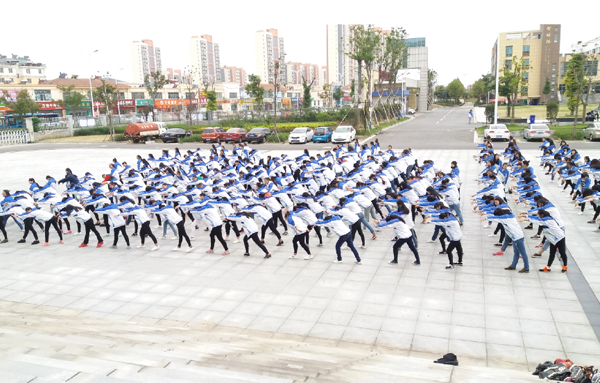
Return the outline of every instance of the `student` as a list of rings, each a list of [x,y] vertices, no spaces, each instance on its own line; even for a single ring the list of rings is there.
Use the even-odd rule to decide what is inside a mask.
[[[550,253],[547,266],[538,270],[541,272],[551,272],[551,267],[556,255],[557,249],[563,262],[562,273],[568,272],[565,240],[565,232],[551,216],[548,212],[543,209],[537,210],[537,216],[531,216],[528,218],[523,218],[518,221],[534,220],[539,222],[543,229],[545,237],[551,244],[550,249]]]
[[[307,254],[304,259],[308,260],[313,258],[310,249],[306,243],[308,236],[308,227],[304,221],[304,220],[294,214],[291,214],[289,211],[285,213],[285,217],[287,222],[292,229],[295,235],[292,241],[293,247],[293,255],[288,258],[293,259],[297,259],[298,243],[302,247]]]
[[[209,235],[210,239],[210,249],[205,252],[208,253],[214,253],[215,239],[218,239],[224,249],[223,255],[229,254],[229,250],[226,242],[223,238],[222,233],[222,229],[223,221],[219,214],[219,210],[211,204],[208,203],[198,208],[191,209],[192,214],[204,220],[204,221],[211,230]]]
[[[189,246],[186,252],[190,252],[194,249],[186,232],[183,220],[179,214],[175,210],[172,205],[166,205],[163,203],[161,203],[150,212],[154,213],[158,213],[163,215],[167,219],[176,225],[178,234],[178,245],[171,251],[181,251],[181,245],[184,238]]]
[[[493,215],[489,215],[481,219],[481,221],[489,220],[502,223],[505,228],[506,234],[505,243],[510,238],[513,242],[513,247],[514,253],[513,260],[510,266],[506,267],[505,270],[515,270],[520,257],[522,257],[524,265],[523,269],[519,270],[519,273],[529,273],[529,264],[524,242],[524,234],[516,218],[509,209],[496,208],[493,213]]]
[[[356,259],[356,264],[361,265],[361,261],[360,256],[353,243],[350,230],[342,221],[339,217],[335,216],[327,216],[322,219],[316,222],[316,225],[327,227],[339,236],[338,240],[335,245],[336,253],[336,260],[333,261],[333,263],[342,263],[341,248],[344,243],[348,246],[353,253]]]
[[[445,231],[444,235],[450,240],[447,248],[447,252],[449,263],[446,269],[450,269],[454,268],[455,263],[454,263],[452,251],[456,248],[458,255],[458,261],[455,265],[463,266],[462,257],[463,259],[463,251],[461,243],[462,236],[462,232],[460,228],[460,224],[455,216],[448,212],[439,213],[439,218],[431,221],[433,222],[440,223],[444,227]]]
[[[116,205],[112,204],[104,204],[104,207],[96,209],[97,212],[103,212],[108,218],[109,222],[106,222],[107,225],[111,225],[113,229],[114,236],[113,245],[109,248],[113,249],[117,249],[118,240],[121,233],[127,245],[127,249],[131,249],[129,238],[126,232],[126,223],[124,218],[122,217],[121,212]]]
[[[127,216],[133,216],[136,221],[139,221],[140,226],[139,235],[141,243],[137,248],[145,248],[145,237],[147,236],[153,241],[154,246],[150,251],[155,251],[159,249],[158,241],[152,232],[150,225],[150,219],[148,215],[142,207],[138,206],[135,206],[131,208],[126,210],[121,214]]]
[[[396,241],[393,247],[393,260],[389,262],[391,265],[398,264],[398,253],[401,246],[405,243],[409,246],[415,257],[414,265],[420,265],[420,260],[418,251],[414,245],[414,242],[412,238],[412,233],[405,220],[406,216],[402,217],[395,213],[391,213],[382,221],[374,220],[374,223],[379,227],[388,227],[394,230]]]
[[[265,254],[264,258],[271,258],[271,255],[263,243],[259,240],[258,235],[258,227],[256,223],[252,217],[250,213],[244,212],[239,212],[238,214],[232,215],[226,218],[235,221],[240,222],[244,229],[244,235],[243,242],[245,249],[244,256],[250,256],[249,249],[249,239],[252,239],[254,242]]]
[[[59,243],[64,245],[62,233],[58,226],[57,221],[57,217],[51,213],[43,211],[39,209],[32,209],[31,207],[27,207],[24,213],[19,216],[23,219],[32,218],[45,223],[44,232],[45,230],[45,242],[40,246],[49,246],[49,232],[50,226],[53,226],[57,233],[60,239]]]
[[[101,236],[97,230],[95,226],[92,218],[90,214],[85,211],[82,207],[67,205],[62,210],[66,216],[71,216],[75,218],[79,223],[80,220],[83,224],[85,229],[85,233],[83,241],[79,246],[81,248],[88,246],[89,240],[90,232],[92,232],[96,235],[97,241],[97,249],[103,245],[103,240]]]
[[[260,240],[264,243],[264,240],[267,228],[268,228],[274,233],[277,238],[279,242],[276,246],[281,246],[285,243],[281,238],[281,236],[276,227],[274,223],[274,217],[269,210],[262,206],[258,205],[248,205],[240,210],[250,213],[254,213],[263,223],[261,230],[261,236]]]

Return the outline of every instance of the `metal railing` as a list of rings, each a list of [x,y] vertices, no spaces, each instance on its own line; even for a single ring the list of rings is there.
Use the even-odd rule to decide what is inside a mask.
[[[51,118],[39,118],[39,127],[40,131],[52,130],[56,130],[67,129],[67,117],[53,117]]]

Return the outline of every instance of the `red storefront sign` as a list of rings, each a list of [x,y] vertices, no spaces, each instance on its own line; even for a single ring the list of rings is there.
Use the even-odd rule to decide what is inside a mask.
[[[159,100],[155,100],[155,107],[161,109],[169,109],[169,108],[177,106],[190,105],[190,103],[193,105],[198,105],[198,99],[182,99],[184,100],[178,99],[157,99]]]
[[[61,106],[53,102],[35,102],[40,106],[40,110],[62,110],[65,109]]]
[[[118,101],[118,104],[120,108],[135,108],[135,100],[133,99],[123,99]]]

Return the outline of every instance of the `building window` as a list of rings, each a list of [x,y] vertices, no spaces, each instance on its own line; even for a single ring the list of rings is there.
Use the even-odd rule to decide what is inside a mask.
[[[524,62],[524,64],[522,64],[526,67],[529,67],[529,59],[525,59]]]
[[[27,82],[30,83],[31,83],[31,78],[27,78]]]
[[[561,78],[565,77],[567,69],[568,69],[568,63],[566,62],[562,62],[564,63],[560,63],[560,76]]]
[[[28,67],[26,70],[26,74],[30,74],[31,72],[31,71]]]
[[[529,76],[529,74],[530,73],[526,72],[523,74],[523,78],[526,80],[528,80]]]
[[[229,94],[229,98],[232,99],[237,99],[237,93],[233,92],[230,92]]]
[[[509,69],[510,70],[512,66],[512,60],[505,60],[505,69]]]
[[[162,92],[157,92],[156,94],[155,92],[154,98],[157,99],[162,99],[163,97],[163,96]]]
[[[119,92],[119,94],[118,98],[121,100],[125,99],[125,93],[123,92]]]
[[[597,76],[598,70],[598,61],[596,60],[592,60],[594,61],[586,61],[586,63],[584,67],[585,69],[586,76]]]
[[[185,95],[185,99],[192,99],[197,98],[197,97],[196,93],[192,92],[186,92]]]
[[[510,57],[512,57],[513,51],[513,47],[511,46],[506,46],[505,49],[505,54],[506,52],[505,56]]]
[[[224,98],[222,96],[222,93],[217,92],[216,94],[218,99]]]
[[[564,94],[566,90],[566,88],[565,84],[559,84],[559,92],[562,94]]]
[[[533,34],[533,38],[534,40],[538,39],[541,39],[541,35],[543,34],[540,33],[535,33]]]
[[[179,99],[179,93],[175,92],[169,92],[168,95],[168,99]]]
[[[527,86],[523,86],[521,92],[522,95],[527,95],[528,93],[528,88]]]
[[[13,73],[13,69],[11,68],[9,68],[8,71],[8,73]]]
[[[40,69],[38,69],[38,74],[42,74],[42,70]]]
[[[514,33],[512,34],[506,34],[506,40],[520,40],[522,38],[522,34],[520,33]]]
[[[287,98],[289,98],[293,97],[291,92],[288,92],[287,94]]]
[[[4,68],[0,68],[0,73],[4,73]]]
[[[523,54],[529,54],[530,52],[530,45],[523,45]]]
[[[35,98],[36,101],[50,101],[52,100],[51,95],[51,91],[49,90],[34,90]]]
[[[554,43],[557,43],[558,41],[558,34],[555,34],[554,37]]]
[[[132,92],[131,94],[133,99],[136,100],[141,100],[145,98],[144,96],[145,96],[144,92]]]

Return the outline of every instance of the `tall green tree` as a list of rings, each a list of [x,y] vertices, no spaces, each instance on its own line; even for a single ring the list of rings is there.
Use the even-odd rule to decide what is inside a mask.
[[[260,86],[261,80],[258,75],[251,74],[248,81],[245,86],[245,90],[251,97],[255,99],[256,105],[257,110],[262,110],[265,91],[265,89]]]
[[[447,101],[449,96],[448,93],[448,91],[446,87],[442,85],[440,85],[436,87],[434,94],[437,99],[441,101],[442,100]]]
[[[510,68],[505,68],[503,71],[503,75],[500,80],[499,92],[501,96],[507,97],[508,105],[508,109],[510,107],[511,123],[514,123],[514,114],[516,102],[518,97],[521,93],[523,88],[527,83],[526,75],[527,70],[524,64],[524,58],[519,59],[515,55],[512,60]]]
[[[336,103],[337,108],[338,107],[341,105],[341,101],[343,97],[344,91],[343,93],[342,88],[343,87],[339,86],[335,88],[335,89],[332,96]]]
[[[377,88],[379,95],[377,106],[381,103],[382,95],[384,91],[384,83],[387,82],[388,96],[388,104],[391,97],[395,94],[398,71],[402,67],[408,56],[408,49],[406,42],[407,32],[401,27],[395,28],[394,26],[387,35],[382,35],[382,41],[380,49],[380,57],[377,59],[379,72]],[[385,112],[385,104],[383,109]],[[389,114],[394,115],[394,113]]]
[[[113,122],[112,117],[116,106],[118,101],[118,93],[117,88],[109,83],[107,83],[105,79],[101,79],[101,85],[99,86],[93,91],[95,100],[104,103],[104,112],[108,119],[110,136],[110,140],[114,140],[114,135],[115,135]]]
[[[64,108],[67,113],[72,115],[77,112],[86,96],[79,92],[75,91],[75,85],[71,85],[67,87],[61,86],[56,87],[63,93],[63,99],[54,101],[57,104]],[[74,123],[78,125],[78,120],[74,118]]]
[[[448,92],[448,96],[454,100],[455,104],[459,103],[459,99],[465,94],[465,88],[461,81],[457,78],[456,79],[449,83],[447,87]]]
[[[31,97],[25,88],[18,93],[14,99],[9,96],[7,92],[0,93],[0,103],[4,103],[6,107],[10,108],[14,117],[19,120],[20,120],[23,125],[25,124],[24,120],[26,115],[35,113],[39,111],[40,107]]]
[[[543,101],[548,102],[548,96],[551,92],[551,86],[550,82],[548,78],[546,78],[544,88],[543,86],[542,94],[546,95],[545,96]]]
[[[310,108],[312,104],[311,95],[311,91],[313,83],[314,85],[315,78],[313,77],[312,81],[309,83],[307,83],[307,79],[303,76],[303,84],[302,82],[303,90],[303,103],[302,101],[303,108]]]
[[[576,130],[578,115],[578,110],[582,95],[587,85],[587,80],[585,77],[585,54],[574,54],[568,64],[567,70],[564,78],[565,90],[565,96],[569,97],[569,102],[575,111],[575,117],[573,125],[573,134],[576,135]]]
[[[151,72],[145,76],[144,81],[144,85],[148,92],[150,97],[153,101],[153,105],[152,108],[154,108],[155,100],[156,100],[156,96],[159,90],[164,88],[165,85],[169,84],[169,80],[163,74],[158,71],[154,72]]]
[[[477,99],[478,103],[487,93],[485,89],[485,84],[483,80],[484,79],[479,79],[472,85],[471,90],[471,96]]]

